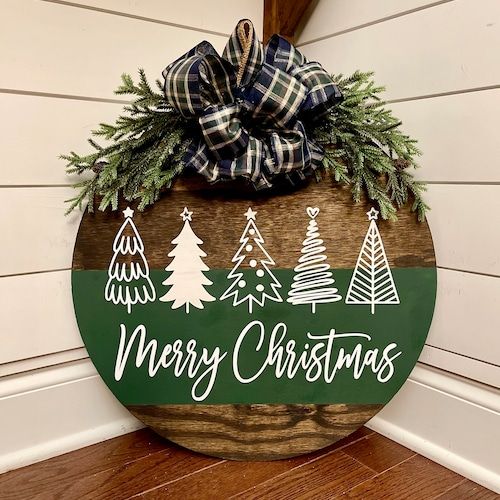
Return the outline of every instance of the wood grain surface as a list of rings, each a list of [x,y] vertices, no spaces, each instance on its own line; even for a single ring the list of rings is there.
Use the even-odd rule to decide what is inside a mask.
[[[176,443],[199,452],[228,459],[243,460],[268,460],[286,458],[317,450],[333,443],[347,436],[360,427],[381,409],[384,405],[357,405],[349,404],[321,405],[184,405],[128,406],[129,410],[138,418],[161,435]]]
[[[238,183],[222,183],[211,186],[204,181],[196,178],[178,180],[173,190],[167,193],[151,207],[142,212],[135,211],[134,220],[145,246],[145,254],[151,269],[164,269],[166,262],[166,256],[172,248],[171,240],[177,236],[182,226],[180,213],[185,206],[193,212],[192,229],[203,241],[203,249],[208,254],[204,261],[211,268],[232,268],[231,261],[246,223],[244,213],[250,205],[257,212],[256,223],[265,241],[265,248],[276,262],[276,268],[293,268],[297,263],[309,219],[306,213],[307,206],[320,207],[320,213],[317,218],[320,233],[328,252],[329,262],[332,268],[353,268],[368,227],[367,211],[373,206],[365,201],[354,205],[349,188],[333,187],[329,178],[320,183],[312,182],[294,191],[285,187],[273,192],[256,192]],[[435,267],[435,257],[431,234],[427,223],[418,223],[415,214],[404,208],[398,212],[398,220],[393,222],[379,220],[378,225],[391,267]],[[122,200],[118,211],[85,213],[78,233],[73,260],[73,269],[108,269],[113,240],[124,219],[121,211],[129,205]]]
[[[255,499],[304,498],[324,499],[355,498],[430,500],[489,500],[498,499],[499,495],[448,470],[363,426],[347,438],[316,452],[285,460],[270,462],[240,462],[219,460],[189,452],[165,441],[147,428],[0,475],[0,497],[4,500],[88,499],[125,500],[129,498],[183,500]]]
[[[239,183],[228,183],[211,186],[196,177],[182,179],[151,208],[134,214],[134,221],[144,242],[146,256],[151,269],[164,269],[172,239],[179,233],[182,222],[179,214],[186,205],[193,213],[192,228],[204,242],[203,249],[208,255],[204,260],[210,268],[228,269],[246,223],[244,213],[250,205],[257,213],[256,223],[265,241],[265,248],[274,259],[278,268],[293,268],[297,263],[308,220],[305,209],[309,206],[321,208],[317,220],[321,236],[329,252],[329,263],[332,268],[353,268],[368,226],[367,212],[372,205],[365,202],[353,204],[349,190],[333,186],[329,177],[318,183],[312,182],[299,188],[281,187],[273,192],[256,192]],[[381,409],[382,405],[335,404],[331,405],[180,405],[130,406],[129,411],[161,435],[187,448],[213,456],[239,460],[269,460],[295,456],[325,447],[347,436],[360,427]],[[431,235],[427,223],[418,223],[415,215],[406,208],[398,212],[398,221],[392,222],[379,220],[378,225],[384,242],[390,267],[434,267],[435,259]],[[78,234],[73,263],[73,270],[108,269],[113,239],[123,220],[122,212],[109,212],[84,215]],[[122,201],[119,209],[124,209],[128,204]]]

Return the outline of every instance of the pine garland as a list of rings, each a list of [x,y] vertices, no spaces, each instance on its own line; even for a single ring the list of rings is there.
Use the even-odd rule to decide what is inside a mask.
[[[68,162],[66,169],[68,174],[82,174],[89,171],[94,173],[93,177],[77,183],[72,187],[80,189],[79,195],[67,201],[70,205],[67,214],[77,207],[82,208],[82,204],[87,201],[89,211],[93,212],[95,196],[102,198],[98,210],[105,210],[109,205],[114,211],[117,207],[120,191],[128,201],[139,199],[138,209],[143,210],[146,206],[155,202],[163,189],[171,187],[173,181],[183,170],[181,159],[189,142],[188,126],[186,122],[166,101],[163,93],[155,92],[149,84],[142,68],[139,72],[139,84],[135,84],[129,75],[122,75],[122,85],[114,92],[119,95],[130,95],[136,97],[132,104],[125,106],[124,110],[127,114],[119,117],[114,125],[101,123],[99,129],[93,131],[93,135],[102,137],[112,143],[104,148],[91,139],[89,143],[97,151],[83,157],[74,152],[60,157]],[[161,90],[162,84],[157,80],[156,85]]]
[[[104,147],[88,139],[95,152],[83,157],[73,152],[61,157],[67,161],[67,174],[93,172],[93,176],[74,185],[80,192],[69,201],[68,213],[87,202],[89,211],[94,211],[94,199],[100,196],[99,210],[117,209],[120,192],[127,201],[139,199],[138,209],[142,210],[157,200],[163,190],[171,187],[173,181],[183,170],[182,157],[189,143],[191,135],[189,123],[172,109],[162,93],[152,91],[142,68],[139,72],[139,81],[136,85],[128,74],[122,75],[122,84],[115,92],[119,95],[131,95],[136,99],[124,108],[126,114],[119,117],[114,125],[102,124],[93,134],[110,141],[110,145]],[[414,159],[420,154],[415,141],[400,131],[401,122],[385,107],[379,96],[385,88],[375,85],[371,73],[356,72],[351,76],[336,75],[332,77],[343,93],[345,99],[331,111],[326,120],[312,131],[312,139],[325,148],[324,167],[338,183],[350,185],[354,202],[360,201],[363,193],[378,205],[383,219],[396,219],[396,210],[412,200],[412,211],[416,211],[419,220],[423,221],[428,207],[421,197],[426,185],[415,180],[409,169],[418,167]],[[157,81],[157,86],[162,89],[161,83]]]
[[[325,148],[324,166],[338,183],[351,185],[354,202],[360,201],[363,192],[377,204],[384,219],[396,219],[396,210],[412,200],[412,211],[416,211],[420,221],[424,220],[426,212],[429,208],[422,199],[422,194],[426,189],[424,184],[415,180],[409,168],[418,168],[415,158],[421,154],[416,145],[417,141],[402,133],[400,129],[401,121],[392,115],[391,111],[384,108],[384,103],[378,95],[386,89],[380,86],[376,86],[372,78],[373,73],[356,72],[351,76],[333,75],[332,79],[336,82],[344,96],[344,100],[331,111],[327,122],[313,131],[313,139]]]

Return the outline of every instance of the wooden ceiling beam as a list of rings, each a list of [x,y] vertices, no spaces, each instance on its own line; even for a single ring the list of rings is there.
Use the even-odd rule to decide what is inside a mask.
[[[264,33],[263,40],[265,44],[273,34],[277,33],[293,43],[298,25],[304,15],[314,0],[264,0]]]

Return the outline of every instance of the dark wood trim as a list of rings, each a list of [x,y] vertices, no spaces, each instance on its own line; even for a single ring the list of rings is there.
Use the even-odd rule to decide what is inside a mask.
[[[265,44],[274,33],[279,34],[293,43],[298,25],[306,12],[315,0],[296,0],[292,2],[285,0],[264,0],[264,33],[263,40]]]

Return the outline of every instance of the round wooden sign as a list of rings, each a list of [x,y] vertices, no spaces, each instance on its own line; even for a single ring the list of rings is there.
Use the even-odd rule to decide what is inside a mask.
[[[271,196],[237,189],[233,183],[212,187],[194,180],[184,179],[150,208],[140,213],[122,202],[119,212],[85,213],[76,240],[72,275],[73,297],[79,328],[93,363],[112,392],[136,416],[161,435],[187,448],[223,458],[265,460],[288,457],[322,448],[354,432],[382,408],[400,388],[414,366],[425,341],[434,309],[436,286],[435,256],[429,228],[406,209],[400,211],[396,222],[382,221],[370,203],[353,204],[349,190],[333,189],[329,181],[313,183],[302,189]]]

